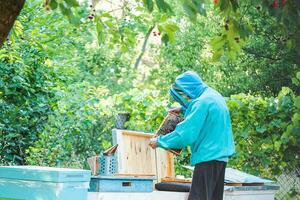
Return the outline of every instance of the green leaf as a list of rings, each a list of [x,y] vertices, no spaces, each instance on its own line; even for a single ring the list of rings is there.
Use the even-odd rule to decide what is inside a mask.
[[[206,16],[206,12],[205,5],[203,0],[193,0],[193,3],[197,11],[200,15]]]
[[[274,146],[276,151],[279,151],[282,143],[280,142],[282,141],[275,141]]]
[[[236,12],[239,7],[238,2],[237,0],[230,0],[230,2],[232,6],[234,12]]]
[[[50,8],[53,10],[55,10],[58,6],[58,2],[57,4],[56,0],[51,0],[49,4]]]
[[[66,7],[65,5],[61,3],[60,5],[59,3],[59,7],[63,15],[67,16],[69,20],[70,23],[75,24],[79,24],[79,18],[76,17],[73,13],[71,9],[71,8]]]
[[[96,29],[97,33],[98,33],[102,32],[104,27],[101,21],[98,20],[96,23]]]
[[[164,14],[159,18],[159,22],[162,23],[166,22],[168,18],[169,17],[165,14]]]
[[[68,16],[70,15],[71,11],[71,10],[67,8],[64,4],[60,3],[62,4],[59,4],[59,7],[63,15]]]
[[[143,0],[144,5],[145,5],[149,12],[152,12],[153,10],[153,0]]]
[[[224,53],[224,50],[217,50],[219,51],[215,51],[213,52],[212,61],[219,61],[221,57]]]
[[[121,48],[121,52],[125,52],[124,53],[128,51],[128,45],[122,45]]]
[[[224,12],[224,15],[228,15],[230,11],[230,4],[229,0],[219,0],[220,4],[220,10]]]
[[[171,12],[172,10],[169,4],[167,3],[163,0],[156,0],[156,4],[159,10],[160,11],[165,12],[168,13],[166,12]]]
[[[78,4],[77,0],[64,0],[67,4],[68,6],[73,7],[78,7],[79,6],[79,2]]]
[[[102,17],[111,18],[109,19],[113,18],[110,13],[106,12],[104,12],[101,14]]]
[[[214,50],[219,50],[223,49],[224,45],[225,45],[225,41],[226,37],[224,36],[218,36],[220,37],[216,37],[211,40],[210,44]]]
[[[79,23],[79,18],[73,14],[73,13],[70,9],[70,13],[68,17],[70,22],[71,23],[75,25],[78,25]]]
[[[101,45],[104,41],[104,30],[103,32],[104,27],[101,21],[99,20],[97,20],[96,24],[96,28],[98,43],[100,47]]]
[[[293,47],[293,43],[291,39],[287,40],[286,44],[288,49],[291,49]]]
[[[298,86],[300,85],[300,81],[296,78],[292,78],[292,83]]]
[[[161,25],[156,26],[158,27],[159,32],[164,32],[165,30],[163,26]]]
[[[112,21],[108,20],[104,22],[107,27],[112,28],[114,27],[114,25]]]
[[[295,99],[295,106],[298,108],[300,108],[300,96],[297,96]]]
[[[165,45],[169,42],[169,38],[168,34],[163,34],[163,36],[162,36],[161,40]]]
[[[249,36],[253,31],[253,29],[251,25],[249,24],[251,23],[246,23],[242,22],[242,23],[233,19],[232,18],[232,23],[231,25],[236,33],[237,35],[238,33],[241,38],[245,38],[249,37]]]
[[[163,26],[158,26],[159,31],[161,32],[165,32],[168,36],[168,42],[172,42],[171,43],[175,41],[175,32],[179,29],[177,25],[174,23],[171,23],[167,24]]]
[[[166,25],[165,28],[166,32],[172,33],[176,32],[179,28],[175,23],[170,23]]]
[[[263,133],[267,130],[265,126],[260,126],[262,127],[257,127],[256,130],[258,133]]]
[[[296,124],[300,122],[300,113],[295,113],[292,120],[294,124]]]
[[[196,22],[197,18],[197,9],[193,3],[188,0],[185,0],[183,4],[183,7],[185,12],[188,16],[189,18],[192,22]]]

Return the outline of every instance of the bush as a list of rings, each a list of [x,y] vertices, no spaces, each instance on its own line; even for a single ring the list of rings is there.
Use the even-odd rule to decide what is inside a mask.
[[[7,46],[1,50],[0,55],[0,111],[0,164],[25,164],[25,151],[37,138],[37,134],[43,129],[44,125],[52,111],[52,105],[55,103],[53,87],[57,76],[53,70],[45,64],[47,59],[44,53],[41,52],[31,45],[24,44],[23,46],[16,51],[11,50],[9,46]]]
[[[277,98],[265,98],[243,94],[231,96],[227,101],[231,114],[233,130],[235,138],[237,153],[231,160],[229,164],[234,167],[250,173],[267,177],[272,178],[276,175],[281,173],[284,169],[298,165],[299,161],[294,159],[295,153],[289,152],[290,146],[293,142],[292,135],[286,138],[285,133],[288,126],[291,122],[291,116],[295,110],[294,101],[294,95],[291,90],[287,88],[283,88]]]
[[[113,116],[110,101],[104,98],[108,91],[104,88],[98,87],[98,88],[90,86],[88,82],[84,82],[76,85],[72,85],[67,93],[62,93],[56,108],[51,116],[50,116],[44,129],[39,135],[38,141],[35,142],[27,151],[28,156],[26,159],[27,163],[32,165],[53,166],[73,167],[78,168],[87,168],[86,158],[98,154],[104,149],[110,147],[111,143],[111,130],[113,126]]]

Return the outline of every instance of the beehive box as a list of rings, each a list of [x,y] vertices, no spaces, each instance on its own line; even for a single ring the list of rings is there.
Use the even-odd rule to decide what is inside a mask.
[[[64,200],[68,199],[77,200],[86,200],[90,177],[90,171],[86,170],[73,169],[57,168],[46,167],[30,166],[2,166],[0,169],[0,199],[4,198],[28,200]]]
[[[137,176],[139,177],[131,176],[133,177],[127,176],[95,176],[91,178],[89,193],[90,192],[152,192],[153,190],[153,183],[154,177],[145,177]]]
[[[169,177],[175,177],[175,172],[173,154],[160,148],[153,150],[149,145],[150,140],[155,134],[128,130],[113,129],[113,144],[118,144],[118,150],[116,151],[117,163],[117,168],[116,173],[125,175],[129,175],[152,176],[156,176],[156,181],[160,182],[162,178]]]

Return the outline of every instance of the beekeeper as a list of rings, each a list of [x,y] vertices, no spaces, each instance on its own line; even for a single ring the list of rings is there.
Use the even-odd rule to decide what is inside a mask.
[[[153,148],[161,147],[167,149],[171,148],[176,149],[181,149],[189,145],[191,148],[191,164],[195,166],[188,200],[223,200],[225,168],[229,158],[235,153],[235,148],[232,131],[230,116],[224,97],[218,92],[212,88],[206,85],[196,73],[191,71],[187,71],[176,78],[175,82],[170,89],[170,95],[182,106],[169,110],[169,112],[178,113],[182,113],[185,120],[178,124],[173,132],[166,135],[162,135],[151,140],[150,145]]]

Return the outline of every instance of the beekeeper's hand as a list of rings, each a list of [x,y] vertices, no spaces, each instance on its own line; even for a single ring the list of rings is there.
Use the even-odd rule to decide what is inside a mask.
[[[180,114],[181,110],[181,107],[172,107],[167,111],[170,113],[176,114]]]
[[[152,149],[156,149],[157,147],[157,138],[155,137],[156,138],[151,138],[150,140],[149,147],[150,145]]]

